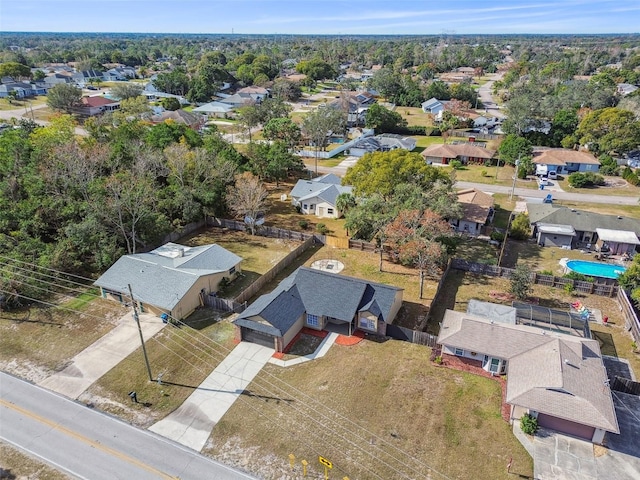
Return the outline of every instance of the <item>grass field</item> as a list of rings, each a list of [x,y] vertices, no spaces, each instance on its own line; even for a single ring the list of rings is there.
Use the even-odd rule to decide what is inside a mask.
[[[514,268],[519,264],[526,264],[536,271],[548,270],[553,272],[560,277],[563,273],[558,261],[563,258],[586,260],[593,260],[593,254],[587,254],[583,253],[579,250],[565,250],[555,247],[540,247],[535,242],[523,241],[519,241],[508,239],[504,253],[501,266],[510,268]]]
[[[18,110],[23,109],[21,113],[25,113],[29,112],[29,108],[39,105],[45,104],[47,100],[47,96],[39,96],[26,99],[17,99],[10,101],[6,98],[0,101],[0,111],[14,110]]]
[[[631,196],[636,196],[640,194],[640,187],[631,185],[621,177],[605,177],[609,185],[605,186],[600,186],[588,188],[575,188],[570,186],[566,176],[558,182],[562,189],[567,192],[591,195]]]
[[[67,480],[72,478],[57,470],[43,462],[25,454],[9,445],[5,443],[0,443],[0,479],[5,480],[27,480],[31,479],[46,480]]]
[[[240,467],[248,467],[262,478],[290,478],[288,455],[295,454],[299,474],[301,459],[308,460],[310,478],[318,478],[322,471],[316,460],[319,454],[333,461],[332,478],[347,477],[361,479],[420,478],[443,479],[441,472],[451,478],[478,478],[507,479],[506,462],[513,456],[513,471],[528,476],[532,473],[532,460],[512,434],[510,426],[500,416],[501,390],[496,381],[436,366],[429,361],[430,348],[391,340],[380,342],[366,340],[351,347],[334,345],[323,359],[284,369],[268,364],[248,387],[252,395],[237,402],[216,426],[203,452]]]

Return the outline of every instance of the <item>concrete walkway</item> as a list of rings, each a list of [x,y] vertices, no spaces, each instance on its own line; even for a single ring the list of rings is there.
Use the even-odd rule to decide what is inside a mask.
[[[313,353],[286,361],[275,358],[270,358],[269,363],[282,367],[289,367],[320,358],[326,355],[326,354],[339,336],[339,334],[334,332],[330,332],[323,340],[318,347]]]
[[[38,385],[73,399],[77,399],[87,388],[138,348],[140,347],[140,342],[138,330],[130,312],[120,319],[116,327],[73,358],[71,364],[64,369],[43,380]],[[145,341],[157,334],[165,325],[160,318],[150,314],[141,314],[139,318]]]
[[[274,349],[247,342],[241,342],[218,366],[186,400],[182,405],[169,415],[152,426],[150,430],[184,445],[197,451],[201,450],[207,442],[213,428],[243,392],[249,384],[273,355]]]

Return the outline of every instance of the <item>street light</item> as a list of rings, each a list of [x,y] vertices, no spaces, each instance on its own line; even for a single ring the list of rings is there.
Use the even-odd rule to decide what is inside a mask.
[[[515,189],[517,176],[518,172],[518,167],[520,163],[520,157],[516,160],[515,165],[515,169],[513,177],[513,181],[512,188],[509,199],[511,201],[513,198],[514,193]]]

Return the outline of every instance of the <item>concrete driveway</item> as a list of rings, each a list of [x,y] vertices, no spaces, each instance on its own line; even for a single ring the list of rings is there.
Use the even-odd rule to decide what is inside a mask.
[[[201,451],[210,436],[213,428],[238,398],[244,393],[247,386],[260,371],[273,355],[274,349],[247,342],[241,342],[194,391],[181,406],[169,415],[152,426],[148,429],[197,451]]]
[[[43,380],[39,385],[73,399],[78,398],[87,388],[138,348],[140,347],[139,333],[131,311],[121,318],[115,328],[74,357],[69,365],[64,369]],[[150,314],[140,314],[139,319],[145,341],[152,337],[162,329],[165,325],[160,318]]]
[[[617,392],[613,392],[614,404],[621,434],[607,434],[605,438],[606,447],[594,446],[589,442],[554,432],[541,427],[533,439],[523,434],[517,422],[514,425],[513,432],[534,459],[534,479],[539,480],[634,480],[640,479],[640,397]]]

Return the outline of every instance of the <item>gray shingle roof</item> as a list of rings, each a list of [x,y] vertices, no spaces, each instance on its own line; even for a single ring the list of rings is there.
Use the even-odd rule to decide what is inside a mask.
[[[606,375],[597,341],[558,333],[553,333],[534,327],[493,322],[489,319],[447,309],[438,339],[439,344],[489,355],[508,360],[507,394],[506,402],[568,420],[618,433],[618,428],[610,391],[605,383]]]
[[[352,193],[353,189],[351,186],[344,186],[333,183],[327,183],[315,181],[299,180],[298,181],[289,195],[293,198],[298,201],[310,198],[319,197],[324,200],[333,205],[335,205],[335,201],[338,195],[342,193]]]
[[[93,284],[114,291],[128,294],[127,284],[131,284],[136,300],[171,311],[200,277],[227,271],[239,264],[242,258],[215,244],[195,247],[187,247],[172,243],[168,243],[151,252],[122,256],[101,276]],[[181,248],[184,253],[181,257]]]
[[[580,210],[573,210],[566,207],[555,206],[551,204],[541,204],[527,203],[527,208],[529,219],[531,224],[543,223],[545,224],[568,225],[572,226],[577,231],[595,232],[597,227],[606,229],[628,231],[640,234],[640,221],[630,218],[624,217],[620,218],[613,215],[606,215]]]
[[[352,320],[359,311],[369,311],[378,315],[384,321],[389,321],[396,294],[401,288],[375,283],[351,277],[321,271],[304,267],[300,267],[278,285],[274,291],[259,298],[234,321],[235,324],[278,336],[284,335],[300,316],[304,313],[333,318],[347,322]],[[266,321],[267,325],[262,320]]]

